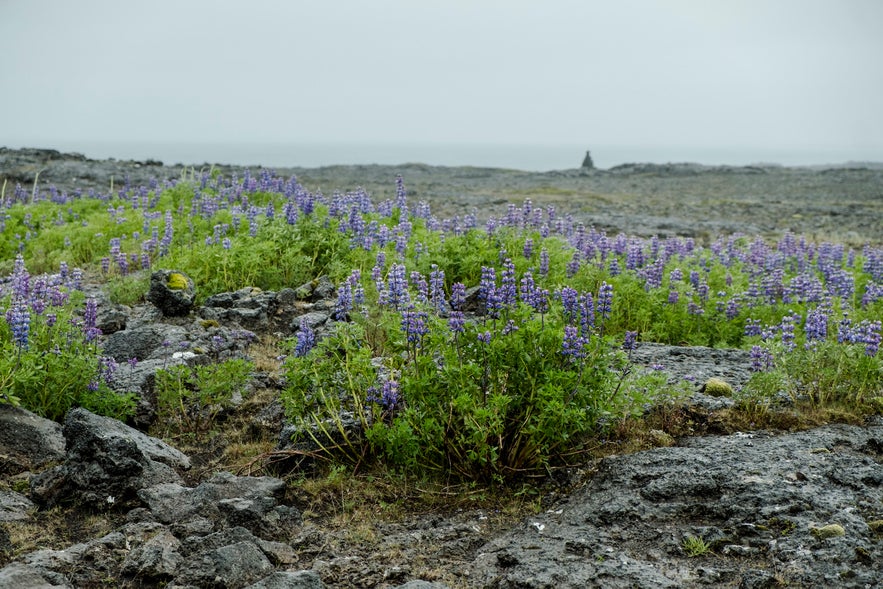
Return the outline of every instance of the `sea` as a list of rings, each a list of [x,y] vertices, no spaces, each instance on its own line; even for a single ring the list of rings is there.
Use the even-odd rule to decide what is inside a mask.
[[[883,162],[883,149],[776,149],[765,147],[740,148],[718,147],[680,147],[562,144],[558,145],[470,143],[336,143],[222,142],[94,142],[61,141],[37,145],[21,145],[8,147],[40,147],[80,153],[92,159],[155,160],[168,164],[199,165],[213,163],[272,168],[373,164],[395,165],[418,163],[439,166],[467,166],[505,168],[529,171],[546,171],[579,168],[588,150],[596,167],[604,169],[627,163],[691,163],[740,166],[756,164],[794,166],[840,165],[858,162]]]

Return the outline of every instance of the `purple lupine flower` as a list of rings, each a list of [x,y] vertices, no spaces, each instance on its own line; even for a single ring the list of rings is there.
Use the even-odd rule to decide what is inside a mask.
[[[394,410],[398,405],[400,401],[399,384],[396,380],[391,379],[384,382],[381,393],[380,404],[387,410]]]
[[[581,255],[578,249],[573,254],[572,258],[568,263],[566,267],[566,273],[568,278],[573,277],[579,270],[581,262]]]
[[[412,271],[410,275],[410,281],[414,286],[417,292],[417,302],[428,303],[429,300],[428,285],[424,276],[419,271]]]
[[[549,274],[549,264],[550,263],[548,250],[544,248],[540,253],[539,272],[540,276],[545,277]]]
[[[699,305],[692,301],[689,301],[687,308],[688,314],[693,315],[699,316],[704,315],[704,309]]]
[[[595,312],[604,319],[609,318],[612,310],[613,286],[605,282],[602,282],[597,299],[595,308]]]
[[[427,324],[427,312],[412,308],[402,311],[401,327],[406,336],[408,342],[419,347],[422,345],[423,339],[429,332],[429,328]]]
[[[452,284],[451,291],[451,297],[450,304],[453,310],[461,310],[465,302],[466,294],[466,289],[464,284],[460,282],[456,282]]]
[[[769,350],[759,345],[755,345],[751,347],[750,355],[751,361],[750,370],[753,372],[762,372],[770,369],[773,365],[773,359]]]
[[[309,351],[315,346],[316,342],[315,333],[303,317],[299,325],[299,329],[297,333],[297,342],[295,347],[294,354],[297,357],[301,357],[306,356]]]
[[[748,318],[746,322],[744,330],[744,335],[749,337],[754,336],[762,336],[762,331],[761,324],[759,319],[752,319]]]
[[[437,313],[441,313],[445,307],[445,293],[444,289],[445,281],[445,275],[443,270],[440,270],[436,264],[432,264],[431,267],[429,291],[430,289],[430,300]]]
[[[503,264],[504,268],[501,279],[501,285],[498,291],[502,307],[514,307],[517,300],[517,290],[514,264],[510,258],[506,258]]]
[[[31,318],[27,305],[19,301],[15,301],[6,314],[6,320],[10,327],[12,334],[12,340],[19,350],[27,350],[29,346],[29,339]]]
[[[848,317],[845,316],[838,324],[838,335],[837,340],[839,344],[852,343],[855,341],[855,335],[852,328],[851,321]]]
[[[561,353],[570,360],[575,362],[586,357],[585,344],[587,343],[586,339],[579,335],[578,329],[574,326],[568,325],[564,327],[564,334]]]
[[[345,321],[349,313],[353,307],[353,297],[352,286],[350,282],[346,280],[338,289],[338,296],[333,315],[334,319],[341,321]]]
[[[407,217],[407,193],[404,185],[404,181],[402,175],[397,175],[395,180],[396,188],[396,206],[400,211],[400,218],[403,219]]]
[[[562,303],[566,321],[572,324],[576,323],[579,316],[579,293],[573,287],[565,286],[559,291],[558,295]]]
[[[593,298],[591,293],[587,292],[580,296],[579,308],[580,322],[580,332],[583,337],[587,339],[589,338],[591,328],[595,326],[595,307]]]
[[[101,330],[96,326],[97,322],[97,313],[98,305],[96,300],[92,297],[87,299],[85,304],[83,330],[87,342],[93,341],[101,334]]]
[[[635,331],[626,331],[624,338],[623,349],[627,351],[631,351],[637,348],[637,339],[638,333]]]
[[[670,289],[669,292],[668,299],[668,303],[670,304],[674,304],[678,303],[679,299],[679,293],[680,292],[675,289]]]
[[[524,243],[523,250],[523,255],[526,259],[530,259],[532,257],[534,245],[534,242],[532,238],[526,238]]]
[[[828,310],[822,307],[817,307],[807,312],[806,322],[804,328],[806,339],[805,347],[809,349],[815,341],[822,341],[827,338],[828,326]]]
[[[480,333],[477,335],[477,339],[481,342],[485,344],[489,344],[491,342],[492,336],[491,332],[490,331],[487,331]]]
[[[102,257],[101,262],[101,268],[103,273],[106,274],[109,272],[110,268],[110,257],[104,256],[106,257]]]
[[[481,269],[481,277],[479,295],[480,299],[484,301],[487,311],[493,318],[501,306],[500,298],[497,291],[496,280],[496,273],[494,268],[483,266]]]
[[[399,310],[410,303],[410,296],[407,289],[406,270],[405,266],[401,264],[393,264],[389,272],[387,279],[386,300],[387,304],[391,305],[394,309]]]
[[[454,333],[460,333],[464,332],[465,328],[465,316],[463,312],[458,310],[451,310],[448,320],[448,326],[450,330]]]
[[[740,311],[738,299],[732,298],[728,300],[726,305],[725,314],[728,320],[732,320],[738,317]]]
[[[509,319],[501,332],[504,336],[519,330],[519,327],[515,323],[513,319]]]
[[[870,357],[874,356],[878,353],[881,341],[881,320],[872,321],[864,320],[855,328],[853,339],[854,343],[861,343],[865,344],[865,354]]]
[[[786,314],[782,319],[780,326],[781,336],[781,340],[785,349],[789,351],[793,350],[795,345],[794,341],[795,337],[795,322],[800,319],[799,315]]]

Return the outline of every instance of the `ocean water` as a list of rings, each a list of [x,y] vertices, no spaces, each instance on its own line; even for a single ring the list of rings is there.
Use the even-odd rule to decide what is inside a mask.
[[[590,149],[596,168],[608,168],[625,163],[665,163],[690,162],[711,165],[747,165],[761,163],[773,163],[790,166],[841,164],[853,161],[883,161],[883,150],[853,149],[776,149],[762,148],[609,146],[481,144],[361,143],[264,143],[241,142],[193,143],[171,142],[75,142],[67,141],[43,145],[26,145],[81,153],[93,159],[109,158],[142,160],[153,159],[168,164],[200,165],[206,163],[218,163],[249,166],[280,167],[315,167],[332,165],[425,163],[429,165],[495,167],[534,171],[543,171],[578,168],[582,163],[586,150]]]

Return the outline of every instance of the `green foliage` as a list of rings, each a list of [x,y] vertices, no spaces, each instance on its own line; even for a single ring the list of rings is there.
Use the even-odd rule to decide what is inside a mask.
[[[210,430],[220,414],[232,407],[235,394],[242,392],[251,378],[252,364],[248,361],[241,359],[233,359],[214,364],[192,366],[184,365],[176,365],[157,372],[155,388],[157,399],[158,422],[171,431],[192,433],[198,436]]]
[[[103,363],[95,343],[85,341],[82,330],[69,324],[73,314],[69,308],[52,308],[58,318],[52,325],[48,325],[45,316],[32,317],[28,349],[21,349],[13,344],[9,326],[0,320],[0,402],[10,402],[49,419],[60,421],[71,407],[80,406],[96,413],[124,420],[134,413],[135,405],[134,395],[117,393],[110,389],[101,375]]]
[[[690,557],[698,557],[707,554],[710,550],[710,546],[700,537],[689,535],[682,541],[682,550]]]
[[[815,408],[832,407],[871,413],[883,413],[883,409],[875,401],[883,395],[883,360],[879,354],[872,356],[866,355],[864,344],[843,344],[831,340],[817,343],[809,349],[799,345],[787,353],[780,343],[769,344],[775,361],[772,370],[755,373],[747,384],[743,396],[755,403],[773,403],[778,395],[786,395],[799,404],[807,404]]]
[[[510,480],[542,472],[579,452],[601,418],[618,416],[636,405],[623,397],[638,393],[637,389],[617,387],[616,375],[607,367],[616,360],[611,341],[596,335],[586,347],[586,357],[575,361],[562,354],[561,327],[521,309],[511,316],[513,330],[503,321],[469,324],[464,333],[452,334],[441,318],[430,318],[431,329],[419,347],[405,340],[397,324],[380,321],[389,328],[384,341],[389,353],[382,362],[374,359],[363,323],[336,324],[334,332],[306,356],[289,358],[287,365],[288,386],[283,396],[288,416],[300,425],[301,436],[310,439],[329,457],[354,464],[374,458],[410,474],[451,474],[466,480]],[[399,386],[400,402],[388,405],[381,398],[382,386],[392,380]],[[355,419],[365,436],[353,436],[344,425],[344,419]],[[478,339],[482,333],[492,334],[488,344]]]

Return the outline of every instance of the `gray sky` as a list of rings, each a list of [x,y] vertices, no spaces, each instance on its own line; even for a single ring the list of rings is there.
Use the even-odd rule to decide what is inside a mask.
[[[173,0],[0,0],[0,145],[45,145],[54,141],[129,141],[420,142],[810,148],[861,150],[868,159],[883,160],[883,5],[880,0],[502,0],[283,1]]]

